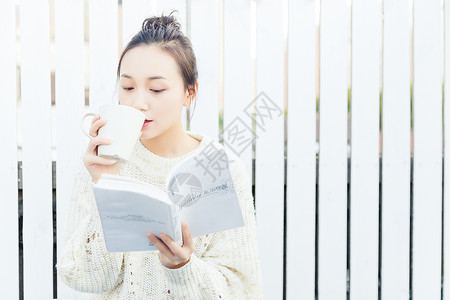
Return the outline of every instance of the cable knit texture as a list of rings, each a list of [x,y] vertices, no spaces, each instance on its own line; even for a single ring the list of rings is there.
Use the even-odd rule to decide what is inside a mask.
[[[236,299],[262,299],[262,285],[256,238],[255,215],[250,180],[245,166],[235,154],[225,148],[229,158],[230,169],[238,196],[245,223],[243,227],[205,235],[193,238],[195,249],[188,263],[177,269],[170,269],[161,265],[158,256],[158,251],[124,252],[110,252],[106,250],[100,219],[93,193],[93,183],[89,173],[81,161],[74,183],[67,217],[65,246],[56,266],[61,280],[73,289],[92,294],[91,299]],[[199,152],[208,147],[224,148],[221,144],[213,140],[207,135],[186,131],[190,135],[200,141],[200,145],[194,150],[182,156],[171,158],[161,157],[151,152],[138,140],[131,158],[120,167],[119,175],[128,176],[153,184],[164,192],[167,173],[182,159]]]

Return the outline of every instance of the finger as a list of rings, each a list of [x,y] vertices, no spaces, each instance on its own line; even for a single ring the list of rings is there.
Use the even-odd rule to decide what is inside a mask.
[[[99,128],[103,126],[106,122],[106,121],[107,120],[98,118],[98,119],[93,122],[89,130],[89,134],[94,137],[98,135],[98,132]]]
[[[100,117],[99,115],[98,115],[94,117],[91,123],[91,125],[95,123],[94,122],[98,120]]]
[[[174,259],[175,257],[174,255],[168,247],[160,240],[155,235],[151,233],[147,233],[147,236],[152,243],[160,252],[160,253],[164,255],[170,259]]]
[[[97,115],[92,119],[91,124],[91,125],[88,132],[89,135],[92,136],[91,131],[93,125],[96,121],[100,119],[100,117],[101,116]]]
[[[89,165],[99,164],[102,165],[112,165],[116,163],[117,161],[113,159],[109,159],[104,157],[100,157],[92,154],[88,154],[85,160],[86,164]]]
[[[186,247],[190,249],[194,249],[194,246],[191,233],[186,222],[182,221],[181,224],[183,240],[183,247]]]
[[[89,142],[87,151],[90,153],[95,153],[94,151],[97,146],[100,145],[106,145],[111,144],[112,141],[110,139],[103,137],[97,137],[99,136],[92,138]]]
[[[89,133],[91,136],[95,137],[99,134],[98,133],[99,128],[103,126],[106,122],[106,120],[104,119],[97,119],[92,125],[90,128]]]
[[[165,244],[171,251],[176,257],[182,258],[185,260],[187,259],[184,249],[176,242],[169,236],[163,233],[161,234],[160,235],[161,240],[162,239]]]

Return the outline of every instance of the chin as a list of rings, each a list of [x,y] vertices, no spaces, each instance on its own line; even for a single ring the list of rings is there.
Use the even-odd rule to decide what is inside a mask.
[[[159,135],[160,134],[146,133],[142,133],[142,135],[140,137],[141,140],[151,139]]]
[[[148,131],[144,130],[143,129],[142,134],[140,137],[141,140],[151,139],[156,137],[162,134],[160,133],[162,132],[156,131]]]

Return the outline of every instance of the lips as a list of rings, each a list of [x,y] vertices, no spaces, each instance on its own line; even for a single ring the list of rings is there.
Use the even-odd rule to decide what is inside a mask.
[[[144,123],[143,123],[142,127],[145,127],[154,121],[152,120],[145,119]]]

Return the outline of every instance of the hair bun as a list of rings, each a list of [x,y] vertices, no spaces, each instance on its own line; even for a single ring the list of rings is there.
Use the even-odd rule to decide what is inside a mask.
[[[154,16],[147,18],[143,21],[142,28],[142,30],[157,30],[162,27],[167,28],[171,27],[177,30],[180,30],[180,24],[175,18],[175,17],[171,14],[177,10],[173,11],[168,15]]]

